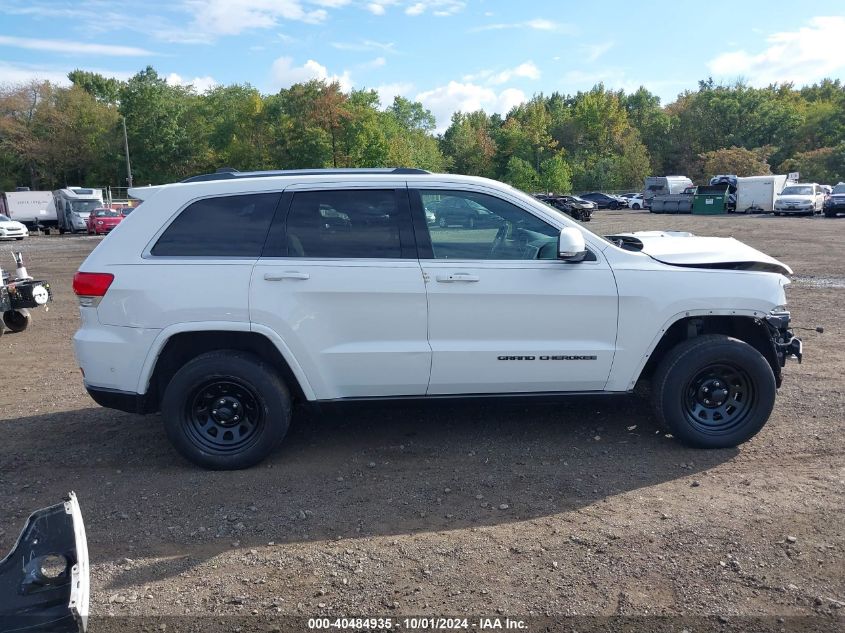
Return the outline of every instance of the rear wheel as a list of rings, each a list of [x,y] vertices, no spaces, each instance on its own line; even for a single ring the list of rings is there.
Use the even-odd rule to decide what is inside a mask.
[[[30,313],[27,309],[20,309],[18,310],[10,310],[3,313],[3,323],[8,330],[15,333],[22,332],[28,328],[32,320]]]
[[[683,443],[700,448],[718,448],[733,447],[753,437],[765,424],[773,408],[776,392],[775,378],[769,363],[755,348],[741,340],[722,335],[704,335],[687,340],[670,350],[657,369],[654,380],[653,403],[658,422]]]
[[[638,203],[634,203],[631,208],[635,210],[640,210],[641,208],[641,207]]]
[[[437,222],[439,227],[444,228],[448,227],[448,222],[444,216],[441,216],[438,220]]]
[[[161,407],[166,432],[177,451],[187,459],[205,468],[223,470],[247,468],[265,459],[279,444],[287,432],[291,411],[289,391],[276,371],[254,355],[234,350],[221,350],[200,355],[183,366],[172,378],[165,391]]]

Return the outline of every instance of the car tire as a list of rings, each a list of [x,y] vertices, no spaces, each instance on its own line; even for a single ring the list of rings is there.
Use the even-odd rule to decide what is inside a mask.
[[[825,210],[824,212],[824,216],[828,218],[834,218],[838,215],[835,211],[831,210]]]
[[[631,208],[634,210],[640,210],[641,208],[640,204],[634,203]]]
[[[702,335],[682,342],[668,352],[659,364],[652,383],[653,406],[658,423],[683,443],[698,448],[721,448],[734,447],[750,439],[764,426],[773,408],[777,389],[773,369],[759,351],[744,341],[723,335]]]
[[[446,228],[448,227],[448,223],[445,217],[443,216],[442,216],[438,218],[437,223],[440,228]]]
[[[291,400],[288,389],[276,370],[254,355],[236,350],[221,350],[206,353],[194,358],[178,370],[165,389],[161,407],[166,433],[177,451],[188,460],[204,468],[216,470],[231,470],[247,468],[265,459],[280,443],[288,430],[291,413]]]
[[[611,210],[617,210],[620,208],[620,204],[619,203],[614,201],[610,203],[608,208]]]
[[[27,309],[19,309],[17,310],[9,310],[3,313],[2,318],[5,328],[14,333],[23,332],[28,328],[32,320],[30,313]]]

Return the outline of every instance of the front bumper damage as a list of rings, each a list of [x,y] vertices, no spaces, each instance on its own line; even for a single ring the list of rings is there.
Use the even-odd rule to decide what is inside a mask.
[[[801,339],[795,336],[793,331],[789,329],[790,315],[789,311],[773,311],[762,320],[766,325],[770,335],[773,349],[780,367],[784,367],[788,358],[793,357],[801,363],[803,352],[803,347]],[[780,376],[778,375],[778,386],[780,386]]]
[[[13,549],[0,563],[0,633],[19,633],[35,631],[54,633],[84,632],[87,628],[89,605],[89,566],[86,535],[80,508],[74,492],[70,492],[63,502],[37,511],[30,516]]]

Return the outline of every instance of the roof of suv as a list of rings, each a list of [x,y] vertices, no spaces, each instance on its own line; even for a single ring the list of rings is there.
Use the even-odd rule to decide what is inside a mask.
[[[412,168],[332,168],[310,169],[280,170],[255,171],[241,172],[235,169],[223,167],[213,173],[196,175],[179,182],[185,183],[245,178],[270,177],[279,176],[301,176],[341,174],[359,175],[357,174],[406,175],[431,174],[427,170]]]
[[[481,177],[456,174],[440,174],[421,169],[400,167],[396,168],[341,168],[249,171],[241,172],[231,168],[223,168],[214,173],[193,176],[178,182],[156,185],[130,187],[129,195],[140,200],[148,200],[155,192],[165,189],[186,187],[191,188],[207,185],[214,186],[216,191],[228,189],[232,185],[238,187],[239,183],[250,181],[272,181],[276,179],[284,181],[324,181],[328,182],[351,179],[373,180],[415,178],[446,180],[453,182],[486,184],[509,188],[506,184]]]

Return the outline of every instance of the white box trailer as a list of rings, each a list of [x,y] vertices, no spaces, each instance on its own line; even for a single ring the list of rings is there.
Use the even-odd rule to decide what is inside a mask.
[[[768,175],[764,176],[744,177],[737,178],[736,211],[740,213],[759,212],[773,212],[775,199],[789,182],[789,177],[785,175]]]
[[[53,193],[49,191],[15,191],[0,193],[0,212],[14,220],[22,223],[32,230],[40,227],[48,229],[57,226],[57,217]]]

